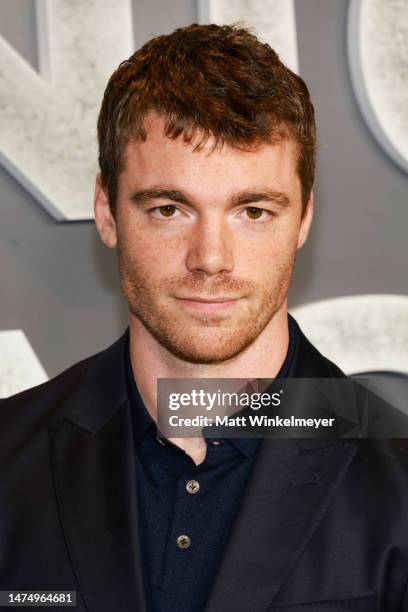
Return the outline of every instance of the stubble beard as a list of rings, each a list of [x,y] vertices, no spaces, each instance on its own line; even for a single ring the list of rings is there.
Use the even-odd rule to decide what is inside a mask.
[[[294,268],[295,252],[286,264],[276,266],[269,286],[261,290],[258,285],[250,281],[244,281],[220,274],[214,282],[206,280],[205,275],[199,271],[195,274],[191,273],[183,278],[169,278],[153,285],[147,268],[138,266],[130,260],[119,244],[118,249],[118,262],[121,288],[132,315],[137,318],[158,343],[179,359],[194,364],[218,364],[229,361],[245,351],[259,336],[282,306],[286,298]],[[237,305],[237,310],[228,315],[212,316],[197,313],[187,316],[181,306],[177,307],[177,302],[171,296],[199,295],[201,296],[244,295],[249,297]]]

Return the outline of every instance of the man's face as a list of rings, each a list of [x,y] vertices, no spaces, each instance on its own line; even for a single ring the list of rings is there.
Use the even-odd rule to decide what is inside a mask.
[[[192,363],[222,363],[242,353],[265,329],[279,311],[286,310],[286,299],[296,252],[305,240],[311,217],[311,208],[302,219],[301,186],[296,170],[297,154],[295,145],[287,139],[273,145],[265,144],[248,153],[228,146],[212,151],[213,142],[209,141],[202,150],[193,151],[195,143],[186,144],[181,137],[172,140],[163,134],[164,119],[151,114],[146,121],[147,141],[129,143],[126,153],[126,167],[119,178],[116,220],[107,211],[107,202],[99,188],[96,199],[96,221],[103,240],[110,246],[117,245],[121,285],[136,325],[142,324],[159,343],[177,357]]]

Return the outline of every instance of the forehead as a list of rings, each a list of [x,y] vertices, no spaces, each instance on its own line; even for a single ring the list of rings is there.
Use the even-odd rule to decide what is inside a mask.
[[[125,151],[125,169],[121,178],[123,183],[143,188],[155,184],[192,188],[198,191],[210,187],[214,191],[241,189],[244,183],[249,187],[262,184],[277,189],[296,192],[300,190],[300,183],[297,172],[298,148],[290,138],[283,138],[274,144],[264,143],[248,150],[243,150],[227,144],[217,145],[212,135],[202,144],[202,135],[198,133],[190,143],[186,143],[182,134],[176,138],[171,138],[165,135],[165,119],[157,114],[150,114],[145,118],[146,141],[130,141]],[[202,145],[196,150],[198,144]]]

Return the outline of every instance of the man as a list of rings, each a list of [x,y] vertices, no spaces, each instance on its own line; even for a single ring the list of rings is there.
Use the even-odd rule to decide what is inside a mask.
[[[0,585],[3,590],[76,591],[78,610],[264,612],[268,610],[408,610],[407,460],[403,445],[386,441],[327,439],[245,439],[161,438],[157,426],[157,378],[336,378],[344,375],[309,343],[287,311],[287,295],[296,253],[307,238],[312,218],[315,142],[314,111],[304,82],[282,64],[273,50],[239,27],[194,25],[151,40],[118,68],[107,85],[98,123],[101,172],[96,181],[94,220],[105,245],[117,249],[122,291],[130,307],[129,331],[110,348],[79,363],[47,383],[2,402],[0,411],[1,443]]]

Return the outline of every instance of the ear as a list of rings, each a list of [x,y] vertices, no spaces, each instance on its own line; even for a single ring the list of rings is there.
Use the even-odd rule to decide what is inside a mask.
[[[96,226],[101,239],[108,248],[115,248],[117,244],[117,238],[116,223],[111,211],[109,201],[101,180],[101,176],[99,173],[96,177],[95,193],[94,200],[94,213]]]
[[[297,250],[301,248],[304,244],[308,236],[312,221],[313,216],[314,204],[314,198],[312,191],[301,220],[297,244]]]

